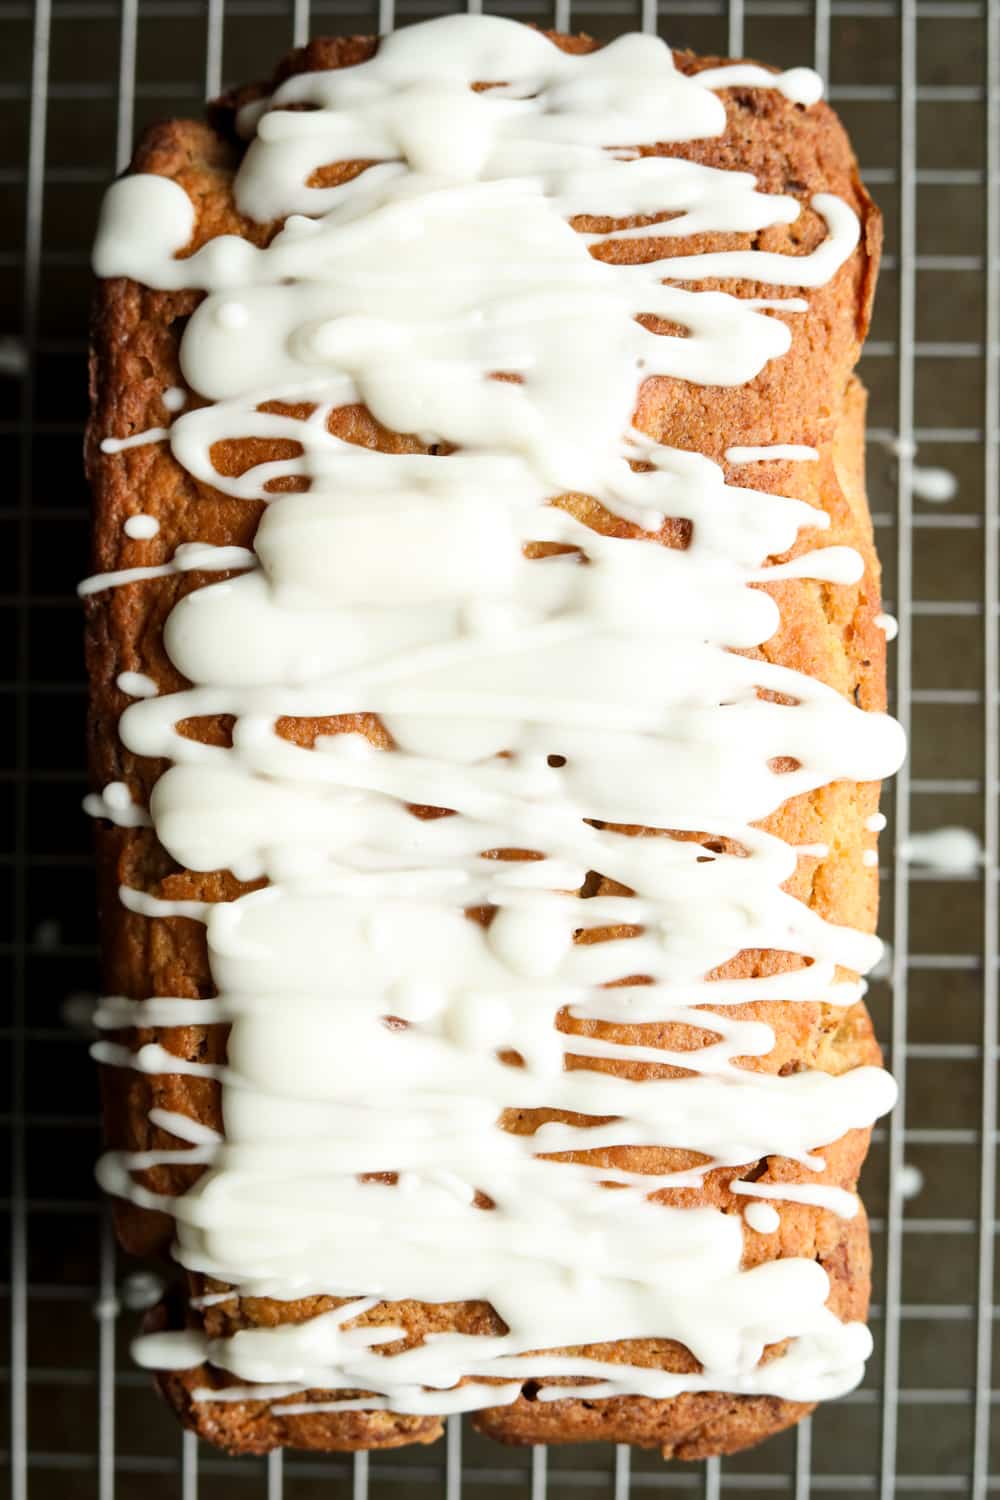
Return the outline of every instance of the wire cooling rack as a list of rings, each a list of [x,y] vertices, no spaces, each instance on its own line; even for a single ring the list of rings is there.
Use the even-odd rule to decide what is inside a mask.
[[[870,991],[874,1014],[902,1092],[901,1106],[876,1136],[864,1183],[873,1221],[876,1352],[861,1390],[750,1454],[696,1466],[664,1465],[655,1455],[604,1446],[505,1451],[452,1418],[444,1444],[349,1459],[292,1454],[230,1461],[181,1434],[127,1357],[145,1286],[117,1251],[92,1185],[96,1089],[79,1022],[97,982],[88,832],[81,814],[83,692],[75,579],[86,569],[87,500],[80,471],[89,241],[103,183],[127,163],[135,133],[156,118],[194,111],[224,83],[261,75],[287,46],[322,32],[387,30],[443,7],[338,0],[5,0],[0,5],[0,244],[0,587],[1,690],[17,721],[0,743],[0,814],[11,835],[0,878],[11,887],[0,945],[11,1009],[0,1036],[10,1060],[10,1263],[9,1462],[12,1500],[214,1500],[341,1500],[627,1497],[676,1491],[795,1497],[841,1492],[974,1496],[1000,1490],[1000,1421],[992,1424],[995,1303],[998,909],[998,467],[1000,463],[1000,0],[706,0],[556,0],[552,8],[514,1],[502,13],[604,38],[640,26],[702,51],[752,55],[783,65],[812,60],[827,79],[887,219],[887,260],[862,373],[870,389],[869,482],[890,604],[901,624],[894,655],[894,708],[912,734],[912,757],[888,794],[882,920],[892,955]],[[983,846],[979,864],[949,876],[906,856],[910,834],[953,824],[972,830]],[[958,483],[946,504],[925,500],[927,466],[945,467]]]

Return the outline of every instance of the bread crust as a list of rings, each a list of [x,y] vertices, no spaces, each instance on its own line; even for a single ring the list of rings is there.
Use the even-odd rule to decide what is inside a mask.
[[[878,626],[879,578],[863,484],[864,393],[852,373],[868,323],[881,239],[880,217],[862,185],[846,134],[826,104],[803,110],[772,90],[723,90],[728,129],[721,137],[663,148],[664,153],[756,175],[761,191],[792,193],[804,206],[798,220],[751,235],[706,235],[660,242],[660,254],[746,247],[805,254],[824,237],[823,221],[807,205],[816,191],[834,193],[850,204],[862,223],[859,247],[828,284],[810,293],[809,311],[790,320],[792,347],[744,387],[707,389],[664,376],[645,382],[635,424],[664,444],[703,453],[723,465],[729,446],[797,442],[817,448],[818,464],[773,462],[728,469],[730,478],[747,487],[800,497],[829,515],[828,543],[856,547],[866,566],[856,586],[797,581],[768,586],[782,609],[780,629],[755,655],[821,679],[867,710],[885,707],[885,634]],[[161,394],[180,379],[179,336],[201,294],[161,292],[116,278],[99,284],[94,307],[86,463],[94,497],[94,571],[162,563],[185,540],[251,546],[261,506],[225,496],[190,478],[161,443],[106,455],[99,443],[170,422]],[[198,875],[177,868],[148,829],[98,825],[96,832],[102,949],[107,992],[139,999],[154,994],[203,998],[214,994],[202,926],[185,918],[146,918],[124,909],[116,894],[121,884],[174,899],[229,900],[252,888],[225,871]],[[811,1407],[770,1397],[691,1392],[668,1401],[639,1398],[538,1401],[529,1383],[515,1404],[478,1413],[480,1430],[510,1443],[610,1440],[661,1448],[664,1456],[695,1459],[743,1448],[798,1421]],[[120,743],[116,723],[130,700],[116,685],[121,671],[146,673],[166,692],[185,686],[163,650],[163,623],[180,596],[221,576],[193,573],[126,585],[91,596],[86,602],[90,767],[95,787],[120,779],[144,803],[165,763],[133,756]],[[223,1372],[207,1367],[159,1375],[158,1386],[186,1425],[229,1452],[261,1453],[278,1446],[347,1451],[432,1441],[441,1432],[440,1420],[375,1411],[283,1415],[280,1403],[193,1400],[193,1390],[232,1383]],[[874,929],[878,874],[861,860],[874,841],[864,824],[877,807],[878,785],[840,782],[788,802],[763,825],[792,844],[828,844],[827,857],[802,861],[787,889],[830,921]],[[131,167],[177,180],[194,202],[198,221],[189,251],[220,233],[238,233],[265,244],[275,228],[245,221],[233,207],[231,183],[241,153],[234,131],[235,109],[265,90],[258,86],[226,96],[210,108],[210,122],[170,121],[147,132]],[[830,1306],[843,1320],[865,1318],[869,1289],[869,1249],[864,1216],[845,1223],[826,1210],[786,1202],[775,1235],[746,1231],[746,1266],[779,1256],[813,1256],[830,1276]],[[735,1012],[774,1027],[775,1051],[745,1066],[778,1074],[813,1067],[835,1073],[880,1060],[866,1008],[758,1002]],[[153,1106],[220,1126],[219,1084],[206,1078],[103,1069],[104,1126],[110,1147],[128,1150],[168,1149],[182,1144],[147,1119]],[[213,1335],[308,1318],[340,1301],[317,1296],[292,1303],[235,1297],[185,1318]],[[491,1332],[502,1326],[486,1304],[399,1304],[374,1308],[362,1321],[402,1323],[411,1344],[433,1329]],[[734,1178],[800,1181],[795,1164],[772,1158],[707,1173],[703,1189],[664,1192],[664,1201],[740,1212],[746,1201],[729,1190]],[[190,1026],[162,1031],[135,1028],[119,1035],[131,1047],[154,1039],[185,1060],[225,1061],[225,1027]],[[355,64],[374,51],[371,37],[323,38],[289,55],[274,76]],[[120,1243],[133,1255],[164,1254],[172,1225],[165,1214],[116,1203]],[[330,427],[344,438],[389,452],[427,452],[415,438],[387,432],[362,408],[335,412]],[[682,1026],[629,1026],[561,1019],[563,1030],[679,1049],[700,1043]],[[663,1339],[591,1347],[601,1358],[682,1370],[698,1369],[687,1349]],[[827,1168],[809,1179],[854,1189],[870,1132],[854,1131],[822,1148]],[[354,730],[386,749],[389,739],[373,715],[282,722],[282,733],[306,745],[317,735]],[[691,1160],[678,1151],[613,1147],[589,1159],[635,1170],[671,1170]],[[790,955],[755,951],[738,954],[716,977],[767,975],[798,965]],[[600,531],[627,537],[635,530],[581,495],[559,501]],[[190,1186],[200,1169],[160,1165],[140,1177],[157,1192],[178,1193]],[[226,444],[225,465],[233,473],[262,460],[263,443]],[[139,511],[156,516],[160,529],[152,540],[126,537],[122,523]],[[601,253],[621,261],[647,256],[649,240],[609,242]],[[205,718],[185,727],[196,738],[225,744],[228,723]],[[645,1078],[678,1070],[589,1059],[587,1063]],[[507,1127],[526,1133],[556,1112],[511,1113]],[[692,73],[725,61],[679,52],[677,66]],[[666,522],[663,544],[685,545],[681,524]],[[589,50],[589,38],[552,36],[566,50]],[[191,1273],[190,1295],[225,1289]],[[157,1326],[176,1326],[177,1316],[165,1307],[156,1312]],[[742,295],[774,295],[774,289],[739,283]],[[621,889],[602,879],[587,894]],[[603,221],[580,219],[580,228],[604,228]],[[330,1391],[296,1399],[330,1400]],[[702,283],[734,291],[735,282]]]

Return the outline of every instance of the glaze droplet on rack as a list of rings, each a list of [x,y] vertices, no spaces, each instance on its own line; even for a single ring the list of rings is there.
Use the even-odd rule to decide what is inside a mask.
[[[913,832],[904,841],[899,850],[900,857],[935,874],[963,876],[975,875],[983,865],[983,847],[981,838],[973,830],[958,826],[948,826],[930,830]]]
[[[175,1214],[178,1260],[250,1294],[286,1299],[320,1293],[353,1299],[333,1314],[211,1342],[194,1333],[140,1339],[141,1361],[178,1368],[207,1358],[279,1398],[310,1389],[365,1389],[373,1396],[307,1407],[450,1411],[513,1401],[524,1379],[540,1381],[539,1399],[720,1390],[813,1400],[856,1384],[871,1340],[832,1314],[823,1267],[794,1255],[745,1269],[743,1213],[657,1202],[652,1192],[699,1185],[711,1170],[777,1156],[819,1173],[823,1146],[890,1108],[893,1084],[879,1068],[777,1075],[741,1066],[772,1051],[774,1031],[729,1011],[751,1000],[853,1004],[879,946],[870,936],[827,922],[785,891],[798,851],[755,825],[792,797],[846,777],[870,782],[894,771],[903,752],[898,727],[805,675],[753,657],[781,625],[777,602],[757,584],[796,579],[850,587],[864,570],[858,553],[819,541],[828,517],[805,502],[733,485],[706,455],[667,448],[633,426],[639,388],[656,374],[724,388],[750,381],[784,352],[807,301],[693,290],[705,278],[803,290],[824,285],[854,252],[859,224],[849,205],[826,193],[811,202],[827,233],[808,254],[734,249],[615,264],[599,250],[638,231],[577,232],[574,215],[673,216],[641,231],[647,240],[792,223],[802,212],[795,198],[758,193],[752,177],[633,149],[722,133],[721,87],[776,89],[805,106],[819,98],[816,75],[739,66],[683,76],[658,38],[634,36],[573,56],[514,22],[462,15],[404,29],[353,69],[293,76],[242,121],[254,135],[234,185],[241,212],[285,225],[264,249],[228,235],[182,259],[196,210],[179,184],[151,175],[126,177],[108,193],[94,258],[99,273],[207,292],[182,335],[181,372],[206,405],[180,410],[165,435],[187,472],[229,496],[268,503],[256,537],[251,571],[187,594],[167,620],[165,647],[190,687],[133,702],[120,725],[130,751],[171,759],[149,808],[159,841],[184,866],[270,884],[227,904],[173,903],[126,889],[132,911],[203,919],[218,996],[202,1019],[230,1024],[227,1065],[184,1064],[223,1084],[224,1140],[172,1123],[187,1150],[106,1157],[101,1177],[111,1190]],[[399,1330],[350,1323],[380,1301],[488,1301],[508,1330],[491,1336],[447,1333],[389,1357],[378,1352]],[[648,1337],[680,1340],[701,1364],[693,1375],[533,1351]],[[448,457],[371,452],[332,435],[328,414],[358,401],[388,428],[459,450]],[[559,1030],[556,1018],[703,1027],[711,1005],[711,1042],[677,1053]],[[278,718],[375,712],[394,741],[390,754],[349,733],[300,747],[277,734]],[[623,1145],[689,1150],[700,1164],[657,1176],[541,1156]],[[691,526],[686,548],[598,533],[557,499],[579,492],[651,535],[671,516]],[[150,1193],[131,1174],[157,1159],[205,1164],[196,1187],[176,1200]],[[212,459],[220,442],[289,439],[295,454],[224,476]],[[745,948],[798,954],[802,966],[769,978],[707,978]],[[760,1186],[759,1195],[854,1213],[853,1194],[809,1182]],[[762,447],[730,446],[730,464],[816,460],[804,433]],[[98,1044],[103,1061],[153,1072],[179,1067],[162,1047]],[[202,745],[177,730],[184,718],[233,715],[232,745]],[[681,1066],[688,1076],[634,1080],[565,1057]],[[518,1136],[497,1124],[504,1109],[563,1109],[569,1118]],[[317,169],[343,159],[375,163],[339,186],[314,185]],[[577,899],[591,869],[635,893]],[[576,933],[641,923],[638,936],[579,944]],[[750,1203],[746,1222],[771,1233],[776,1211]],[[90,592],[136,580],[133,570],[89,581]],[[631,838],[621,825],[672,830],[672,838]],[[818,545],[769,567],[811,529]],[[410,805],[450,808],[452,817],[418,820]],[[157,998],[142,1015],[171,1017],[174,1002]],[[788,1352],[761,1365],[764,1347],[788,1338]],[[680,326],[682,335],[645,328],[642,315]],[[535,850],[534,859],[488,858],[496,850]],[[121,1025],[121,1002],[105,1003],[105,1024]],[[188,566],[183,554],[145,577]],[[597,1383],[551,1387],[558,1375]]]

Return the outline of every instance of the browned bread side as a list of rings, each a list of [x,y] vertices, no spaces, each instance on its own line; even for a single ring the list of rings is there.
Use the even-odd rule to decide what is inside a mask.
[[[801,497],[830,515],[829,543],[857,547],[866,561],[865,575],[855,587],[796,581],[771,585],[782,611],[781,629],[757,654],[822,679],[867,709],[884,706],[884,633],[873,623],[879,611],[878,575],[863,485],[864,396],[851,374],[867,326],[880,242],[880,217],[863,189],[843,128],[825,104],[804,110],[770,90],[726,90],[727,130],[720,138],[664,148],[664,153],[756,174],[762,191],[792,193],[804,206],[797,222],[758,233],[660,241],[660,254],[743,247],[805,254],[823,238],[824,225],[807,204],[815,191],[834,192],[852,205],[862,223],[861,245],[828,285],[809,294],[809,313],[791,318],[792,348],[746,386],[719,390],[663,377],[648,381],[640,396],[636,424],[666,445],[703,452],[722,464],[726,447],[794,441],[818,448],[819,464],[769,463],[729,471],[742,485]],[[157,292],[121,279],[101,284],[95,306],[87,465],[95,497],[94,568],[102,571],[162,562],[185,540],[251,545],[260,509],[195,483],[160,444],[104,455],[99,442],[167,423],[161,391],[180,381],[179,339],[199,294]],[[202,927],[186,919],[147,919],[127,911],[116,898],[120,883],[172,898],[230,899],[245,890],[227,871],[199,876],[176,868],[149,830],[97,828],[105,975],[108,992],[130,996],[213,994]],[[485,1411],[475,1420],[489,1434],[513,1443],[611,1439],[661,1447],[665,1455],[696,1458],[744,1447],[797,1421],[810,1408],[774,1398],[701,1393],[662,1402],[640,1398],[538,1402],[529,1386],[514,1405]],[[220,577],[191,574],[129,584],[88,600],[91,771],[96,787],[120,779],[144,802],[163,765],[129,755],[118,741],[117,719],[129,701],[115,685],[120,671],[146,672],[166,692],[183,684],[163,651],[162,624],[181,594]],[[193,1401],[194,1388],[228,1383],[222,1372],[207,1368],[162,1376],[159,1385],[188,1426],[230,1451],[261,1452],[279,1445],[348,1451],[432,1440],[440,1430],[438,1419],[355,1412],[282,1416],[280,1403]],[[870,930],[875,924],[877,872],[864,866],[865,820],[877,807],[878,787],[842,782],[790,801],[764,825],[791,843],[826,843],[827,857],[802,861],[789,889],[825,918]],[[198,208],[195,246],[222,232],[240,233],[263,243],[274,230],[239,218],[230,191],[240,152],[230,127],[233,108],[246,94],[219,102],[211,125],[179,120],[152,129],[138,148],[132,169],[172,177]],[[844,1319],[866,1315],[870,1258],[863,1216],[845,1225],[826,1210],[786,1203],[776,1235],[746,1234],[748,1266],[778,1256],[816,1257],[831,1279],[830,1307]],[[869,1018],[860,1004],[846,1013],[820,1004],[753,1004],[737,1012],[774,1027],[776,1048],[746,1065],[769,1073],[818,1068],[834,1073],[879,1060]],[[112,1147],[163,1148],[181,1144],[148,1122],[150,1107],[177,1110],[212,1126],[220,1123],[218,1085],[208,1079],[104,1070],[105,1127]],[[214,1335],[313,1316],[339,1300],[319,1296],[294,1303],[235,1298],[188,1317]],[[405,1326],[409,1343],[433,1329],[497,1330],[497,1318],[485,1304],[401,1304],[374,1308],[363,1320]],[[800,1168],[773,1158],[708,1173],[703,1189],[666,1192],[664,1202],[713,1204],[738,1214],[744,1202],[728,1189],[734,1177],[798,1181]],[[156,1039],[185,1060],[222,1061],[227,1041],[222,1027],[123,1032],[129,1046]],[[372,52],[371,38],[322,39],[291,55],[278,74],[353,64]],[[346,407],[330,418],[337,435],[386,451],[426,452],[415,438],[386,432],[362,409]],[[563,1029],[678,1049],[701,1044],[686,1028],[566,1021]],[[131,1253],[164,1251],[170,1240],[167,1217],[119,1203],[118,1235]],[[696,1368],[688,1350],[667,1340],[590,1347],[599,1357],[680,1370]],[[867,1132],[855,1131],[835,1143],[821,1143],[827,1167],[818,1180],[853,1189],[867,1145]],[[282,732],[307,745],[319,734],[358,729],[384,748],[389,741],[374,717],[285,721]],[[679,1151],[613,1147],[591,1159],[636,1170],[672,1171],[691,1160]],[[778,973],[799,961],[775,952],[743,952],[716,977]],[[626,536],[634,530],[582,496],[563,500],[598,530]],[[142,1177],[155,1190],[175,1193],[190,1185],[198,1169],[157,1166]],[[161,530],[151,541],[126,538],[122,522],[139,510],[157,517]],[[226,464],[235,473],[268,455],[257,442],[227,445]],[[227,723],[199,719],[187,731],[198,738],[225,743]],[[642,259],[648,240],[605,244],[605,256]],[[511,1116],[507,1127],[530,1132],[553,1113]],[[717,62],[679,52],[677,64],[690,73]],[[663,544],[684,546],[684,527],[667,521]],[[672,1070],[629,1062],[634,1078]],[[593,45],[583,38],[555,38],[558,44],[578,51]],[[192,1274],[190,1293],[221,1289]],[[742,295],[774,295],[774,289],[739,284]]]

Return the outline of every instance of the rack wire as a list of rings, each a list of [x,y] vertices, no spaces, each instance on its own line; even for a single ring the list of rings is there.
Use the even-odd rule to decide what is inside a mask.
[[[876,1353],[860,1390],[760,1450],[697,1466],[664,1466],[654,1454],[598,1446],[504,1451],[452,1418],[439,1446],[350,1458],[277,1453],[264,1460],[227,1459],[179,1432],[127,1359],[138,1285],[92,1187],[96,1094],[78,1023],[79,992],[97,988],[87,827],[77,811],[82,790],[82,677],[73,581],[85,569],[87,501],[80,474],[89,239],[103,182],[127,164],[135,133],[158,116],[192,112],[224,83],[264,72],[283,48],[323,32],[386,30],[447,8],[417,0],[3,0],[0,4],[0,186],[9,203],[0,231],[0,504],[1,690],[16,724],[0,758],[0,819],[10,834],[0,876],[11,888],[0,946],[11,1004],[0,1037],[9,1055],[10,1109],[0,1120],[9,1139],[10,1321],[8,1461],[11,1499],[198,1500],[262,1496],[269,1500],[608,1496],[618,1500],[660,1493],[815,1496],[843,1492],[973,1497],[1000,1490],[1000,1432],[992,1362],[1000,1299],[995,1269],[998,1036],[1000,572],[1000,0],[642,0],[512,0],[491,10],[604,38],[637,25],[699,50],[815,64],[826,77],[887,217],[888,251],[873,335],[861,367],[871,391],[869,484],[890,599],[901,624],[894,669],[894,710],[913,734],[913,755],[889,794],[882,920],[892,957],[871,989],[872,1008],[902,1092],[898,1110],[878,1132],[864,1182],[873,1226]],[[906,857],[910,833],[959,823],[983,841],[979,867],[950,877]],[[920,468],[931,462],[956,474],[958,496],[945,507],[921,498]]]

